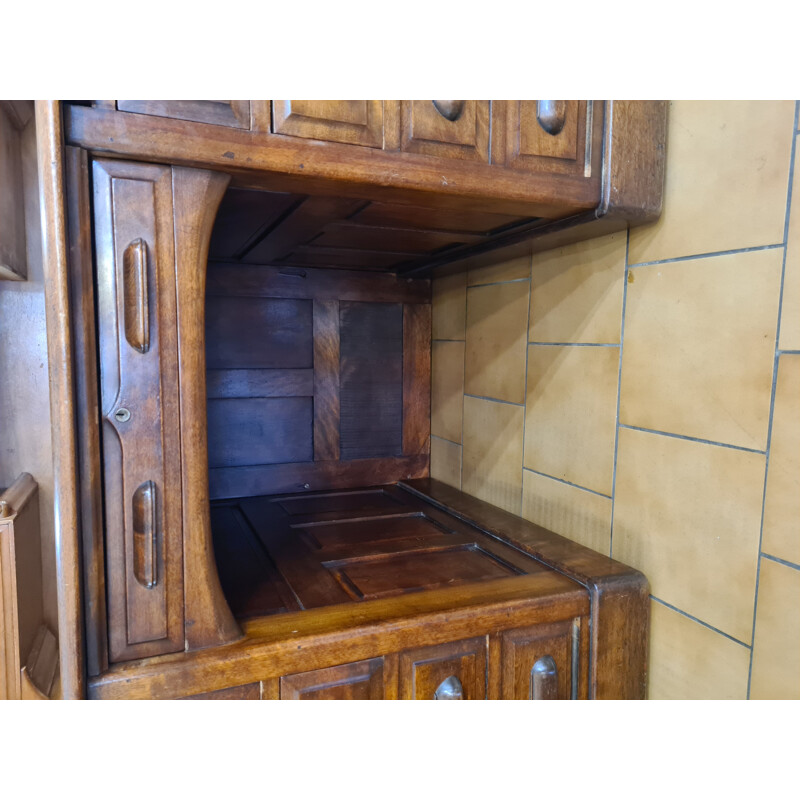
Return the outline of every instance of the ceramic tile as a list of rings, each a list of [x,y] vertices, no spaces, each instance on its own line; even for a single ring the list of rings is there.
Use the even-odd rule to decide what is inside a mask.
[[[795,111],[795,102],[751,101],[675,101],[670,104],[669,112],[666,173],[662,215],[657,222],[630,230],[629,264],[780,243],[783,241],[785,210]]]
[[[760,450],[765,450],[770,406],[782,254],[780,249],[733,254],[683,262],[641,267],[628,271],[634,281],[628,284],[622,366],[620,417],[621,423]]]
[[[762,551],[785,560],[800,564],[800,355],[781,355],[779,361],[767,482],[763,528]]]
[[[531,279],[531,297],[529,341],[542,342],[558,342],[619,343],[625,273],[626,233],[620,232],[534,255]]]
[[[516,403],[523,403],[525,390],[525,355],[528,308],[529,281],[523,281],[468,289],[467,300],[466,366],[465,385],[468,394],[499,399]]]
[[[749,645],[751,638],[765,465],[765,455],[621,428],[619,434],[612,556],[642,571],[648,577],[653,595]]]
[[[781,326],[779,345],[782,350],[800,350],[800,147],[796,151],[787,245],[782,303]]]
[[[522,486],[522,443],[524,407],[470,397],[464,397],[464,433],[462,479],[462,491],[519,515]]]
[[[612,486],[619,357],[619,347],[585,347],[529,345],[525,443],[525,467],[607,495],[611,494]]]
[[[432,283],[432,339],[463,340],[465,335],[466,305],[466,276],[465,271],[444,277],[436,277]]]
[[[464,385],[464,342],[448,342],[433,341],[432,346],[431,385],[431,434],[455,442],[461,442],[463,393]]]
[[[651,625],[648,699],[746,699],[750,653],[749,649],[656,601],[651,601]]]
[[[762,558],[760,573],[750,694],[751,699],[800,699],[800,570]]]
[[[610,553],[610,540],[612,503],[610,499],[525,470],[523,476],[522,515],[524,518],[606,555]]]
[[[480,267],[468,269],[468,285],[472,286],[529,278],[531,270],[531,256],[527,254],[516,258]]]
[[[433,436],[431,440],[431,460],[430,469],[431,477],[456,488],[461,489],[461,445]]]

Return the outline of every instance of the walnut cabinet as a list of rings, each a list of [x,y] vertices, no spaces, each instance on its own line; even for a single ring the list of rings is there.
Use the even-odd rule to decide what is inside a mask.
[[[66,431],[74,445],[74,534],[81,542],[71,552],[83,602],[68,636],[60,636],[65,695],[98,698],[305,699],[546,699],[643,697],[648,625],[648,583],[638,572],[429,478],[431,269],[456,257],[482,259],[499,247],[504,256],[536,235],[559,236],[571,226],[551,224],[615,205],[603,182],[604,168],[619,178],[616,189],[650,216],[659,206],[660,106],[571,101],[107,101],[63,107],[64,148],[56,146],[62,120],[58,106],[39,107],[40,120],[56,134],[39,147],[62,165],[64,182],[53,184],[51,228],[63,234],[67,249],[49,254],[49,270],[67,286],[66,329],[51,339],[67,348]],[[629,148],[649,155],[650,177],[613,170],[609,121],[613,113],[626,115],[639,137]]]

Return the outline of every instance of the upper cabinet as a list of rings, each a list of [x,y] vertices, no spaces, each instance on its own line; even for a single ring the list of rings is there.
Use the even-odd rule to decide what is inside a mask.
[[[345,198],[354,203],[353,216],[371,202],[421,208],[423,223],[444,211],[452,215],[489,214],[506,217],[509,223],[490,230],[468,227],[472,241],[432,247],[422,258],[405,259],[406,246],[397,247],[390,267],[407,276],[425,275],[438,266],[470,256],[480,257],[499,248],[544,249],[654,220],[660,214],[664,172],[667,103],[658,101],[527,100],[355,100],[145,101],[117,100],[65,106],[66,142],[100,154],[214,170],[230,174],[233,187],[299,196]],[[328,244],[318,266],[351,266],[344,245]],[[415,242],[418,231],[392,230],[381,241]],[[462,229],[436,229],[437,237]],[[508,250],[508,258],[523,254]]]

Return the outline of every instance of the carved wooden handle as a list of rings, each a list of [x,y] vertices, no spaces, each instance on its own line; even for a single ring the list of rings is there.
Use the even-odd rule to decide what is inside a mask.
[[[157,580],[157,553],[156,484],[150,480],[140,485],[133,495],[133,560],[134,574],[138,582],[146,588],[150,589],[156,586]]]
[[[555,136],[563,129],[566,119],[567,105],[566,101],[542,100],[537,100],[537,120],[542,128],[548,133]]]
[[[531,671],[531,688],[530,695],[532,699],[539,700],[553,700],[557,699],[558,687],[558,677],[557,668],[554,660],[549,654],[540,658],[535,662]]]
[[[437,111],[444,117],[450,121],[454,121],[459,118],[466,104],[466,100],[433,100],[432,102]]]
[[[455,676],[448,676],[437,688],[434,693],[434,700],[463,700],[463,687],[459,679]]]
[[[149,305],[148,300],[148,267],[147,244],[143,239],[139,238],[129,243],[125,250],[123,257],[123,293],[125,336],[129,344],[139,352],[146,353],[150,345]]]

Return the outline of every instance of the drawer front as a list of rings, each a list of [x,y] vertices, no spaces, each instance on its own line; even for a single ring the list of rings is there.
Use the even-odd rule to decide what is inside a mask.
[[[113,161],[98,161],[93,165],[96,233],[98,329],[105,512],[110,661],[122,661],[184,649],[181,473],[178,398],[178,366],[171,174],[170,168]]]
[[[597,133],[596,126],[602,126],[602,104],[585,101],[546,101],[525,100],[521,101],[495,101],[492,106],[493,130],[501,135],[493,136],[493,162],[513,169],[545,174],[549,173],[587,177],[591,176],[594,156],[596,161],[597,153],[593,153]]]
[[[486,163],[489,159],[489,101],[446,101],[414,100],[401,102],[401,149],[406,152],[445,158],[454,158]]]
[[[447,699],[486,700],[486,677],[487,649],[485,636],[477,638],[406,651],[399,654],[399,676],[398,699],[415,699],[420,700]]]
[[[585,620],[576,619],[548,625],[540,625],[508,631],[501,634],[501,699],[577,699],[585,697],[586,670],[582,663],[587,649]]]
[[[379,148],[383,148],[384,116],[384,103],[380,100],[272,100],[272,132],[282,135]]]
[[[233,100],[117,100],[117,110],[143,114],[225,126],[250,130],[250,101]]]
[[[383,677],[383,658],[375,659],[285,676],[280,679],[280,700],[375,700],[384,698]]]

